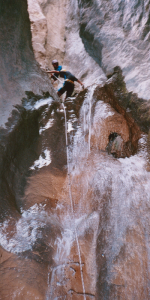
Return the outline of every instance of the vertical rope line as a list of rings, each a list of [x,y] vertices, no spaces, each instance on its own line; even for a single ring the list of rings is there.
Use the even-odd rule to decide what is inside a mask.
[[[91,138],[91,114],[92,104],[91,106],[92,97],[90,97],[89,102],[89,134],[88,138],[89,146],[89,152],[90,154],[90,150],[91,146],[90,148]],[[93,95],[93,90],[92,93]]]
[[[75,224],[75,217],[73,203],[72,193],[71,186],[70,172],[69,163],[69,153],[68,144],[67,127],[67,123],[66,112],[64,104],[63,104],[65,120],[65,134],[66,140],[67,156],[67,162],[68,172],[67,176],[68,174],[69,186],[69,195],[71,204],[71,208],[73,217],[73,220],[75,235],[77,245],[79,260],[80,270],[82,286],[84,298],[84,300],[86,300],[85,292],[85,288],[83,274],[82,262],[81,257],[81,253],[79,243],[78,236]]]

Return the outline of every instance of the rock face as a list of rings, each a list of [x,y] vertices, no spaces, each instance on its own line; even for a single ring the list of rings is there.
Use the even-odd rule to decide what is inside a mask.
[[[82,0],[80,1],[74,0],[70,1],[66,0],[60,1],[32,0],[28,0],[29,6],[29,13],[32,24],[32,36],[35,55],[42,64],[48,64],[51,68],[50,61],[55,57],[66,67],[85,80],[89,86],[92,81],[97,82],[99,77],[100,67],[102,68],[105,74],[110,74],[115,66],[119,66],[123,71],[128,90],[137,93],[139,97],[149,100],[149,75],[148,67],[150,63],[149,52],[149,0],[142,2],[135,0],[130,3],[127,1],[111,0],[106,6],[106,1],[86,1]],[[40,40],[36,45],[37,34]],[[33,17],[33,10],[36,11]],[[44,59],[41,58],[44,54]]]
[[[77,106],[70,102],[67,114],[69,148],[69,159],[67,165],[65,133],[65,122],[64,113],[59,104],[50,97],[39,96],[29,93],[18,108],[17,120],[13,127],[12,132],[6,137],[9,142],[7,148],[4,153],[3,160],[7,162],[3,170],[2,184],[7,182],[11,192],[6,194],[7,188],[3,189],[3,199],[7,197],[16,213],[11,209],[1,225],[1,243],[3,248],[1,252],[1,278],[0,287],[2,300],[7,297],[17,299],[53,299],[57,298],[76,299],[96,299],[108,297],[108,299],[126,299],[127,294],[130,300],[135,294],[137,299],[148,299],[149,291],[148,278],[147,238],[142,234],[144,225],[146,232],[149,228],[146,209],[149,186],[149,175],[144,168],[145,161],[142,152],[142,148],[138,147],[139,154],[118,161],[105,151],[112,131],[118,135],[114,140],[120,136],[124,145],[129,144],[127,157],[131,155],[141,135],[140,128],[135,124],[133,119],[128,122],[128,118],[115,111],[109,104],[99,99],[99,93],[106,99],[104,88],[99,86],[78,95],[76,100],[80,114],[77,110]],[[143,215],[147,224],[137,226],[135,219],[141,206],[141,213],[137,222],[143,221]],[[13,275],[13,283],[5,290],[5,281],[10,281]],[[111,150],[118,157],[122,156],[119,151],[112,146]],[[132,280],[134,269],[130,268],[131,262],[137,270]],[[107,82],[107,87],[115,84],[116,76],[111,83]],[[78,123],[72,108],[80,116]],[[144,181],[141,195],[141,177]],[[71,198],[73,202],[74,213],[71,208]],[[139,267],[143,253],[142,268]],[[2,202],[4,211],[9,211]],[[141,283],[134,291],[139,279]],[[138,130],[133,137],[134,127]],[[79,248],[81,257],[81,265],[79,257]],[[132,216],[132,205],[135,213]],[[84,282],[85,295],[82,287]],[[141,203],[141,197],[146,200]],[[107,100],[112,101],[110,95]],[[138,192],[135,200],[136,188]],[[75,231],[77,234],[78,243],[77,243]],[[13,147],[13,141],[17,141]],[[81,110],[78,103],[82,105]]]
[[[67,8],[67,0],[59,1],[47,1],[28,0],[28,9],[31,23],[32,37],[32,41],[33,47],[37,61],[44,67],[51,66],[51,61],[54,56],[58,56],[61,61],[63,61],[65,50],[65,31]]]
[[[133,69],[138,62],[134,60],[137,44],[140,58],[142,46],[146,48],[147,31],[141,32],[148,19],[148,7],[145,2],[142,7],[139,1],[131,3],[127,2],[101,1],[57,1],[49,0],[28,1],[28,9],[31,22],[33,53],[31,43],[30,27],[26,1],[6,1],[1,3],[2,24],[1,29],[1,52],[2,70],[0,88],[5,101],[3,123],[11,112],[11,116],[0,132],[0,243],[0,299],[21,300],[38,299],[43,300],[70,299],[77,300],[105,299],[112,300],[127,299],[148,300],[150,293],[149,271],[150,257],[150,244],[149,233],[150,229],[149,206],[150,185],[149,162],[149,102],[134,93],[137,89],[141,93],[137,77],[130,81]],[[66,100],[65,106],[59,102],[47,75],[40,70],[38,63],[48,68],[55,53],[59,61],[85,83],[86,89]],[[130,41],[134,29],[140,42]],[[126,49],[131,52],[132,63],[125,56]],[[136,74],[145,68],[140,64]],[[146,89],[148,72],[144,80]],[[137,15],[136,23],[134,12],[136,8]],[[8,35],[3,36],[7,27]],[[129,19],[134,22],[132,28]],[[17,104],[13,110],[11,104]],[[53,26],[56,20],[58,26]],[[134,13],[130,19],[130,12]],[[140,29],[137,24],[142,24]]]
[[[44,72],[40,71],[39,67],[37,63],[34,58],[34,55],[32,50],[31,39],[30,26],[29,19],[27,11],[27,4],[25,0],[21,1],[16,0],[12,2],[8,0],[6,1],[1,1],[0,8],[1,21],[0,28],[0,38],[1,42],[0,49],[0,61],[1,65],[0,86],[0,104],[1,118],[0,125],[3,125],[11,114],[12,106],[16,104],[21,103],[21,99],[25,96],[25,91],[32,91],[35,93],[39,93],[43,90],[48,91],[52,93],[51,85],[48,79]]]
[[[149,16],[150,10],[148,1],[143,2],[135,0],[129,3],[128,1],[119,1],[111,0],[106,6],[106,1],[86,1],[82,0],[79,5],[81,13],[80,24],[80,34],[87,51],[93,56],[97,59],[97,53],[99,53],[99,63],[108,75],[116,65],[119,65],[123,71],[128,90],[137,93],[139,97],[149,100],[149,71],[146,70],[150,62],[149,53]]]
[[[64,0],[54,1],[28,0],[28,9],[31,22],[32,38],[33,47],[35,56],[40,64],[44,67],[48,67],[52,68],[51,62],[53,58],[57,58],[60,64],[62,64],[64,68],[66,68],[75,74],[79,78],[87,85],[94,83],[101,83],[105,81],[106,77],[102,70],[99,66],[97,62],[90,56],[88,54],[82,42],[80,35],[79,20],[80,20],[79,13],[78,5],[77,1],[72,1]]]

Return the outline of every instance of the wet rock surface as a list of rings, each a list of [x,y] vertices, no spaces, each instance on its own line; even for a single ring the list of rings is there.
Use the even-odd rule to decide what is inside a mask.
[[[123,75],[122,76],[122,71],[119,67],[115,67],[113,72],[108,80],[102,89],[97,88],[95,93],[97,97],[98,96],[101,97],[104,102],[110,103],[112,107],[114,107],[116,111],[117,111],[127,118],[129,124],[130,123],[131,123],[131,127],[133,122],[132,119],[138,124],[141,130],[147,133],[148,133],[150,124],[149,121],[149,102],[144,99],[140,98],[138,98],[137,94],[132,93],[127,90]]]
[[[104,135],[108,137],[110,143],[111,138],[110,134],[116,133],[118,136],[119,134],[124,141],[122,145],[122,153],[120,157],[130,156],[130,155],[135,153],[137,150],[138,141],[141,135],[142,131],[147,133],[149,129],[149,121],[147,118],[147,109],[143,110],[143,114],[141,111],[143,107],[143,102],[147,106],[145,99],[139,99],[136,94],[129,93],[126,88],[126,85],[123,78],[121,69],[118,67],[116,67],[110,79],[106,83],[103,87],[96,87],[95,91],[93,96],[105,102],[110,104],[115,110],[115,120],[117,128],[115,128],[115,124],[113,121],[111,126],[111,117],[107,116],[107,122],[110,122],[107,127],[109,131]],[[129,132],[128,133],[128,137],[121,133],[122,129],[125,135],[125,131]],[[126,129],[122,126],[127,122],[128,129]],[[112,147],[109,143],[108,149]],[[134,104],[136,102],[136,110]],[[116,112],[120,113],[117,116]],[[118,125],[117,122],[117,117],[118,119]],[[112,151],[109,149],[110,153]],[[114,115],[112,118],[114,119]]]
[[[1,266],[1,298],[20,299],[55,299],[56,297],[70,299],[99,299],[99,297],[113,299],[125,298],[125,287],[127,284],[127,293],[132,300],[135,286],[133,282],[138,282],[139,273],[143,282],[136,294],[137,298],[144,294],[141,286],[145,285],[144,299],[147,299],[149,291],[147,282],[148,268],[145,260],[143,267],[144,277],[141,268],[130,286],[130,282],[124,283],[125,278],[123,266],[126,262],[126,270],[133,276],[130,264],[131,259],[135,268],[138,268],[143,246],[147,242],[143,236],[142,241],[137,229],[127,225],[125,221],[120,221],[121,213],[116,209],[123,209],[125,204],[128,208],[125,217],[132,219],[132,205],[126,203],[127,197],[121,196],[120,184],[125,194],[127,194],[134,198],[135,189],[132,174],[142,172],[136,165],[142,154],[136,155],[128,163],[133,172],[126,171],[126,160],[118,161],[117,157],[131,156],[121,147],[130,141],[138,141],[137,136],[131,135],[131,128],[136,125],[135,121],[127,118],[109,105],[111,98],[107,98],[102,87],[94,87],[81,93],[75,98],[67,100],[65,104],[67,111],[67,126],[69,146],[69,157],[71,188],[74,210],[74,214],[72,215],[69,191],[69,184],[65,135],[65,117],[62,104],[54,100],[49,94],[37,95],[28,92],[22,101],[22,105],[17,106],[3,133],[3,148],[2,156],[4,164],[1,181],[3,186],[1,220],[1,241],[2,245]],[[81,276],[80,263],[77,242],[75,238],[75,227],[78,235],[82,263],[85,292],[84,296]],[[113,238],[117,244],[117,250],[111,250],[112,240],[116,230],[115,219],[121,230],[119,238]],[[13,281],[8,291],[5,288],[5,280],[10,281],[13,275]],[[148,190],[149,177],[147,172],[144,176],[144,184]],[[134,242],[134,238],[139,250],[135,254],[130,241]],[[106,149],[112,137],[113,142],[108,156]],[[134,203],[134,211],[141,204]],[[3,183],[5,182],[9,188],[9,194]],[[118,173],[122,174],[118,185]],[[127,179],[130,183],[128,188],[125,183]],[[146,191],[143,185],[143,192],[146,198]],[[118,201],[123,198],[122,207]],[[140,128],[138,134],[138,140],[141,135]],[[116,141],[120,145],[115,149]],[[104,94],[105,101],[100,100]],[[132,252],[131,258],[127,253]],[[143,204],[140,209],[144,210]],[[117,219],[112,216],[118,215]],[[127,249],[123,252],[122,247]],[[124,259],[127,254],[128,260]],[[138,176],[136,186],[138,186]]]
[[[38,43],[35,53],[36,58],[41,64],[49,62],[56,51],[61,62],[85,81],[87,88],[66,100],[64,104],[59,102],[47,76],[40,71],[32,52],[26,1],[11,3],[7,0],[2,7],[4,29],[8,25],[10,36],[5,40],[2,31],[2,57],[6,63],[7,59],[4,54],[15,55],[21,60],[13,63],[3,64],[2,76],[7,68],[15,77],[3,85],[4,91],[7,85],[15,99],[11,104],[19,103],[13,110],[4,128],[0,129],[0,185],[1,189],[0,200],[1,209],[0,214],[0,299],[25,300],[33,299],[48,300],[60,299],[77,300],[105,299],[114,300],[124,299],[148,300],[150,293],[149,271],[150,243],[149,234],[150,230],[149,207],[150,184],[149,163],[149,124],[148,101],[138,97],[135,93],[129,92],[126,86],[127,76],[131,76],[132,65],[130,70],[123,69],[124,79],[120,66],[113,69],[111,49],[106,53],[108,38],[104,41],[102,33],[116,21],[111,16],[117,14],[117,19],[125,28],[128,38],[132,29],[124,24],[131,24],[127,14],[134,5],[123,3],[110,1],[105,8],[109,12],[104,15],[104,1],[68,1],[39,1],[29,1],[32,5],[31,28],[35,35],[32,39],[34,47]],[[50,31],[56,12],[63,14],[63,24],[59,18],[57,27]],[[15,74],[18,65],[23,73],[22,78]],[[147,32],[139,37],[145,43]],[[145,20],[147,20],[148,10],[144,3],[143,12],[146,8]],[[116,26],[111,39],[116,39]],[[114,63],[119,54],[114,53]],[[120,18],[120,11],[126,18]],[[142,6],[138,1],[137,10]],[[100,14],[99,23],[95,21]],[[100,27],[99,36],[95,35]],[[107,79],[101,68],[106,71]],[[8,17],[11,22],[7,25]],[[138,82],[136,75],[134,82]],[[14,82],[14,89],[10,89]],[[52,47],[48,47],[50,41]],[[131,83],[130,87],[136,85]]]

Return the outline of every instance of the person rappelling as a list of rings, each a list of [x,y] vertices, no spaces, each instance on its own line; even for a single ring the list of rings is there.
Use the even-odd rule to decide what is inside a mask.
[[[54,76],[55,80],[57,80],[59,75],[62,78],[64,78],[64,82],[63,87],[60,88],[57,92],[57,93],[59,97],[66,92],[66,98],[71,96],[74,90],[74,84],[75,80],[77,82],[84,88],[84,86],[82,82],[78,79],[71,73],[70,72],[63,69],[61,65],[60,67],[57,60],[53,60],[52,63],[54,67],[54,70],[50,71],[45,71],[48,73],[53,74],[52,77],[53,78]]]

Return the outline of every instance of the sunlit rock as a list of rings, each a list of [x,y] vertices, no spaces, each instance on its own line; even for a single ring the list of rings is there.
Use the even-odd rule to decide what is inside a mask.
[[[71,71],[76,77],[84,81],[85,84],[88,85],[96,83],[102,83],[106,81],[106,77],[104,73],[95,60],[90,56],[88,54],[84,46],[80,36],[80,29],[79,25],[80,19],[79,13],[78,4],[76,0],[71,1],[65,0],[54,1],[28,0],[28,6],[29,16],[31,21],[32,41],[35,56],[42,67],[48,67],[51,69],[53,68],[51,62],[55,58],[62,64],[64,69]],[[80,87],[76,84],[76,90],[80,92]]]
[[[45,17],[41,10],[40,5],[38,2],[39,1],[28,1],[28,10],[30,11],[30,15],[31,29],[33,33],[32,36],[32,43],[36,59],[42,67],[45,67],[46,54],[45,43],[46,45],[47,26],[47,22]]]

